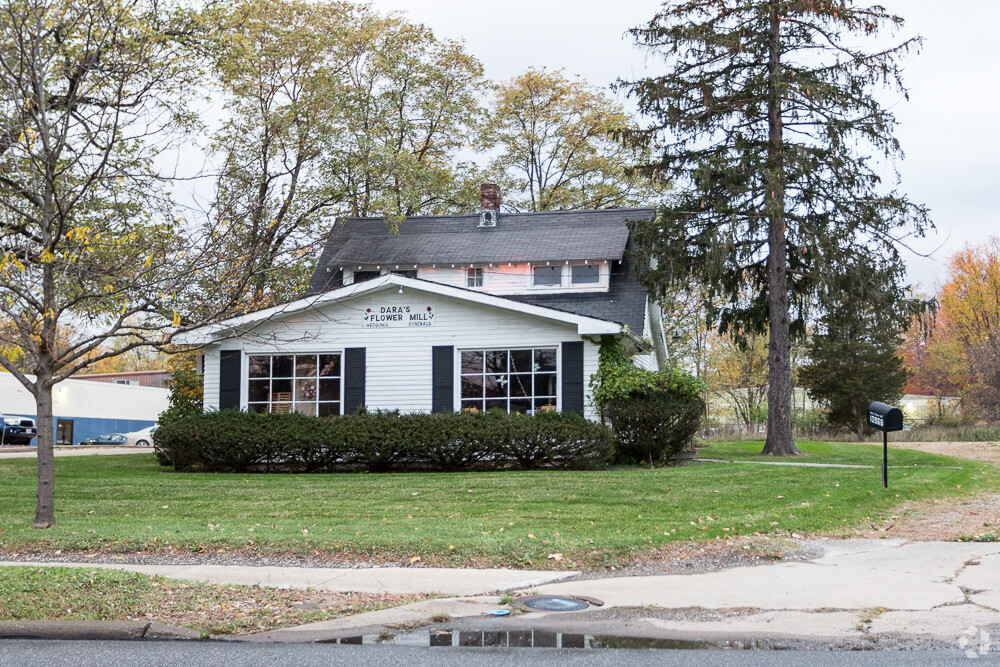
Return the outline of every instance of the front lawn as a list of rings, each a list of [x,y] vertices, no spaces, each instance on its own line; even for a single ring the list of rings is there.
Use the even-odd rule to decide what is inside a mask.
[[[910,451],[890,451],[891,469],[889,490],[881,490],[879,469],[810,468],[729,463],[708,463],[661,469],[616,468],[603,471],[557,471],[436,474],[250,475],[177,473],[158,466],[152,454],[57,458],[57,527],[43,531],[31,530],[35,491],[35,463],[27,459],[0,460],[0,552],[15,553],[44,549],[93,553],[170,549],[198,553],[239,550],[257,553],[292,553],[383,562],[419,560],[425,564],[533,567],[594,567],[617,559],[654,553],[657,547],[673,541],[751,534],[845,534],[863,523],[879,521],[901,502],[938,495],[967,494],[996,482],[997,470],[983,464]],[[810,455],[795,460],[877,465],[881,450],[864,444],[801,444]],[[761,447],[759,442],[702,449],[701,456],[732,459],[741,447],[748,459]]]

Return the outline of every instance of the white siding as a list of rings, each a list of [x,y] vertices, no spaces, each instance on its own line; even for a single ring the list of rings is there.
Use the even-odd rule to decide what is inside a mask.
[[[600,261],[600,282],[592,284],[572,285],[570,265],[561,262],[563,273],[561,286],[537,287],[532,286],[532,272],[531,265],[505,263],[472,265],[483,270],[483,286],[470,289],[498,295],[570,293],[585,292],[607,292],[609,288],[610,267],[607,261]],[[460,288],[468,288],[467,275],[468,265],[449,265],[420,266],[417,270],[417,278]],[[379,270],[383,273],[388,273],[394,270],[394,266],[366,266],[364,270]],[[353,280],[353,270],[345,269],[345,283],[350,284]],[[412,271],[413,265],[400,265],[400,270],[408,269]]]
[[[372,409],[398,409],[404,412],[427,412],[431,411],[432,346],[451,345],[458,351],[465,349],[494,349],[550,346],[559,348],[562,342],[580,340],[575,326],[450,298],[409,290],[400,295],[393,288],[349,300],[326,305],[314,311],[300,313],[288,319],[263,323],[239,340],[231,340],[208,347],[205,358],[205,403],[207,408],[218,407],[218,350],[223,349],[241,349],[247,354],[340,352],[349,347],[366,347],[366,405]],[[428,327],[363,328],[365,309],[383,307],[406,306],[422,311],[428,306],[434,307],[434,324]],[[585,415],[593,420],[597,416],[589,402],[589,378],[597,369],[598,345],[586,340],[584,357]],[[242,396],[246,401],[246,361],[244,356]],[[460,387],[456,377],[454,406],[458,407]],[[558,364],[560,394],[562,362]]]
[[[203,402],[205,409],[218,409],[219,401],[219,384],[220,346],[212,346],[204,350]]]

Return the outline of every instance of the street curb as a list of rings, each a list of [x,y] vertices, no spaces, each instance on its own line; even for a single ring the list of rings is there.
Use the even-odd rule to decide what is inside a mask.
[[[203,636],[198,632],[187,628],[165,625],[160,623],[145,621],[82,621],[64,620],[62,621],[8,621],[0,622],[0,638],[62,639],[93,640],[183,639],[199,639]]]

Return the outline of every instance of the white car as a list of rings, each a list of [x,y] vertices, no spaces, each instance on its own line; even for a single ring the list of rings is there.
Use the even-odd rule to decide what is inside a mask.
[[[153,437],[158,425],[154,424],[153,426],[133,432],[126,433],[126,444],[130,446],[147,447],[152,445],[153,441]]]

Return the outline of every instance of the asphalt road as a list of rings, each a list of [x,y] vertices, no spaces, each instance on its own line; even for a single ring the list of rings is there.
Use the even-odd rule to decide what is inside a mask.
[[[399,664],[415,667],[426,665],[459,665],[471,667],[495,667],[505,665],[615,667],[633,665],[652,665],[760,667],[781,666],[840,667],[848,663],[854,667],[967,665],[971,662],[962,651],[793,651],[720,650],[550,649],[422,648],[402,646],[358,646],[315,644],[251,644],[221,641],[67,641],[10,639],[0,641],[0,667],[76,667],[120,665],[207,667],[221,665],[226,667],[292,665],[299,667],[342,665],[382,667]],[[977,661],[995,664],[1000,652]]]

